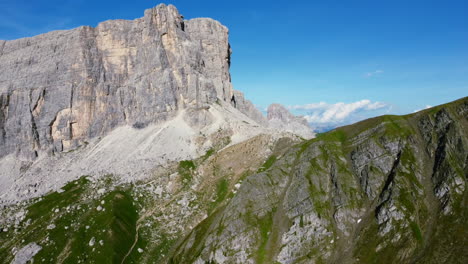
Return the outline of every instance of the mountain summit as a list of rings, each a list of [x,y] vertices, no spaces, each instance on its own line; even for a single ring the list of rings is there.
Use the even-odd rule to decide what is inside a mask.
[[[101,137],[118,127],[127,125],[141,128],[153,123],[170,120],[182,109],[201,109],[220,101],[225,102],[255,119],[259,120],[261,114],[242,94],[233,90],[229,71],[231,51],[228,39],[228,29],[217,21],[207,18],[184,20],[174,6],[162,4],[145,11],[144,17],[132,21],[124,20],[112,20],[101,23],[95,28],[84,26],[69,31],[56,31],[34,37],[0,42],[0,157],[16,152],[24,158],[33,159],[43,152],[50,154],[76,149],[92,138]]]

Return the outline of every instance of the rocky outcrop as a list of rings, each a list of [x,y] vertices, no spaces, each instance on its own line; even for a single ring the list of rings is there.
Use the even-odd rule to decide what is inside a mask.
[[[313,132],[307,121],[304,117],[299,116],[295,116],[288,111],[285,107],[279,104],[271,104],[267,110],[267,117],[269,126],[275,129],[291,132],[297,134],[306,139],[313,138],[315,134]]]
[[[262,113],[251,102],[245,98],[242,92],[234,90],[233,92],[233,96],[231,99],[231,104],[241,112],[243,113],[259,124],[263,125],[264,126],[268,126],[268,121]]]
[[[95,28],[85,26],[67,31],[56,31],[34,37],[0,42],[0,131],[0,157],[16,151],[32,159],[42,151],[52,153],[73,149],[90,138],[101,136],[118,126],[127,124],[142,126],[172,117],[178,109],[213,104],[217,99],[229,102],[233,96],[229,70],[231,52],[228,41],[228,29],[218,22],[208,18],[184,20],[173,5],[161,5],[145,11],[144,17],[132,21],[114,20],[101,23]]]
[[[35,243],[30,243],[16,252],[15,257],[15,258],[12,263],[15,264],[25,264],[31,261],[31,260],[41,249],[41,247]]]
[[[464,263],[468,258],[463,247],[467,242],[467,222],[468,134],[468,97],[453,103],[404,117],[386,116],[368,120],[323,134],[314,139],[293,147],[280,158],[271,159],[275,163],[246,178],[234,197],[217,211],[202,222],[177,246],[169,263],[375,263]]]

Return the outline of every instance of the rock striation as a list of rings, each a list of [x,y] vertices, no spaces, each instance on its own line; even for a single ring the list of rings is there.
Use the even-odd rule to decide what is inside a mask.
[[[246,114],[254,113],[254,119],[261,120],[250,102],[246,101],[241,93],[233,91],[229,71],[231,51],[228,39],[228,29],[217,21],[207,18],[184,20],[174,6],[162,4],[145,11],[144,17],[132,21],[124,20],[113,20],[100,23],[97,27],[83,26],[72,30],[51,32],[34,37],[8,41],[0,41],[0,135],[0,158],[12,152],[26,159],[34,159],[43,152],[51,154],[74,149],[93,138],[102,136],[120,125],[132,125],[139,128],[173,117],[179,109],[203,107],[221,100],[238,107]]]
[[[94,28],[85,26],[70,30],[52,32],[34,37],[0,42],[0,173],[0,202],[12,202],[41,195],[85,174],[98,177],[109,174],[117,175],[131,181],[151,176],[155,167],[203,155],[207,150],[238,143],[260,134],[274,135],[272,140],[285,136],[296,138],[294,131],[271,129],[266,118],[241,92],[233,90],[229,72],[231,51],[228,39],[228,29],[217,21],[207,18],[184,20],[174,6],[162,4],[145,11],[144,17],[133,20],[112,20],[101,23]]]

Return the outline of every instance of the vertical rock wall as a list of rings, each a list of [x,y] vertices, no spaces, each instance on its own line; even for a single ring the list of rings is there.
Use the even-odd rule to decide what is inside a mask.
[[[0,42],[0,157],[14,152],[25,158],[34,158],[43,152],[48,154],[74,149],[90,138],[100,136],[121,125],[135,125],[141,127],[153,122],[164,120],[173,115],[177,109],[211,104],[218,100],[231,101],[233,94],[229,71],[230,53],[227,28],[212,19],[202,18],[185,21],[174,6],[159,5],[146,11],[144,17],[136,20],[114,20],[101,23],[95,28],[85,26],[65,31],[55,31],[34,37]]]

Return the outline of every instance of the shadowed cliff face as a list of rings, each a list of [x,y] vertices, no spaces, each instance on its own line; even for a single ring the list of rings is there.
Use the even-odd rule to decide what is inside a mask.
[[[221,100],[229,102],[234,97],[229,73],[230,53],[227,28],[212,19],[193,19],[185,22],[174,6],[160,5],[145,11],[144,17],[132,21],[114,20],[101,23],[95,28],[85,26],[67,31],[56,31],[34,37],[0,42],[0,140],[0,157],[16,151],[24,157],[35,158],[42,150],[51,153],[74,149],[89,138],[101,136],[120,125],[136,125],[141,127],[173,116],[177,109],[202,106]]]
[[[453,103],[407,116],[384,116],[368,120],[323,134],[314,139],[293,147],[266,170],[246,178],[236,195],[231,201],[200,223],[176,248],[171,259],[172,263],[201,263],[213,261],[217,263],[458,263],[465,263],[468,259],[464,248],[468,242],[468,221],[466,184],[468,172],[468,99],[464,98]]]

